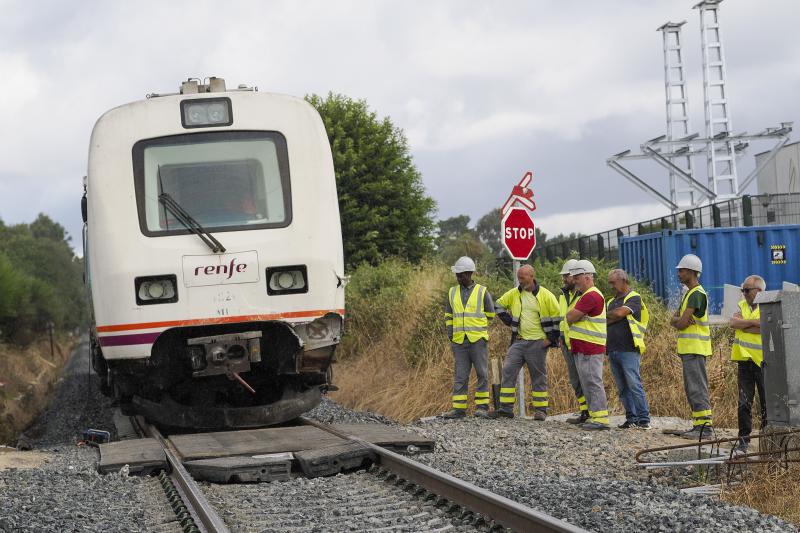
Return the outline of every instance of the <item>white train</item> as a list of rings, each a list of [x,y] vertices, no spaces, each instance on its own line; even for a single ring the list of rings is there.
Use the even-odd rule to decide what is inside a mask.
[[[201,428],[250,427],[291,420],[316,405],[330,384],[330,365],[343,328],[345,282],[338,201],[330,146],[320,115],[304,99],[260,92],[244,86],[228,91],[222,78],[184,81],[178,94],[156,95],[106,111],[92,131],[83,203],[86,275],[93,311],[92,360],[106,393],[116,395],[126,409],[168,426]]]

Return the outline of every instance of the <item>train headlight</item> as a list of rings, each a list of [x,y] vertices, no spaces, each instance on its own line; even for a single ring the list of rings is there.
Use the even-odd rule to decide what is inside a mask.
[[[177,279],[175,275],[163,275],[161,276],[153,276],[137,277],[135,281],[136,301],[138,305],[146,305],[164,303],[172,303],[178,301],[177,286]]]
[[[306,265],[294,265],[296,266],[276,267],[271,267],[266,270],[267,290],[269,295],[278,295],[285,294],[304,293],[308,292],[307,273]]]
[[[202,127],[225,126],[231,125],[233,121],[231,101],[229,98],[211,98],[209,99],[192,99],[184,100],[180,103],[182,124],[184,128],[197,128]]]

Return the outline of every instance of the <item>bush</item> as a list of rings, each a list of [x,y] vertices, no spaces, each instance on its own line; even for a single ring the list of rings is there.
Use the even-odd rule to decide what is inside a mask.
[[[19,344],[27,344],[50,323],[61,329],[71,329],[86,325],[88,315],[82,280],[82,261],[76,258],[69,244],[69,238],[62,227],[44,215],[40,215],[33,223],[8,226],[0,223],[0,338]]]

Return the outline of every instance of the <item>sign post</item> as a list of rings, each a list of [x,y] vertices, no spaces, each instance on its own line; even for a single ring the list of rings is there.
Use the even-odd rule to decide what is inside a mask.
[[[532,178],[532,172],[528,171],[512,190],[502,209],[501,233],[503,245],[513,260],[513,274],[514,278],[520,266],[520,262],[528,259],[536,245],[535,228],[530,212],[537,208],[532,198],[534,193],[528,187]],[[519,416],[526,419],[526,400],[524,376],[524,364],[517,377],[517,400]],[[523,207],[516,207],[519,203]]]

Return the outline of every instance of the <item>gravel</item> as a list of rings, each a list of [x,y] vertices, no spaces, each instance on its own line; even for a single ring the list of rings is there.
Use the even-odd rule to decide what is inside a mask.
[[[558,421],[537,422],[519,419],[485,420],[469,418],[455,421],[437,419],[422,421],[412,425],[413,429],[426,436],[437,439],[437,450],[432,454],[418,455],[416,459],[433,467],[591,531],[737,531],[799,531],[795,527],[775,517],[761,514],[750,508],[733,506],[711,497],[685,495],[675,487],[664,485],[668,479],[635,466],[633,456],[636,449],[685,442],[659,433],[618,429],[602,432],[588,432]]]
[[[99,475],[96,470],[100,452],[94,448],[77,445],[82,431],[87,428],[104,429],[113,432],[112,413],[109,400],[100,394],[96,376],[90,373],[88,343],[79,346],[66,366],[51,406],[20,439],[22,444],[34,448],[36,454],[47,458],[40,468],[9,468],[0,472],[0,532],[25,531],[180,531],[175,515],[168,505],[162,488],[155,478],[144,478],[119,474]]]
[[[405,427],[437,441],[436,452],[414,456],[417,460],[591,531],[781,531],[798,531],[797,527],[771,516],[763,515],[749,508],[730,505],[712,497],[685,495],[677,489],[673,475],[636,468],[633,456],[636,449],[684,442],[655,431],[617,430],[589,433],[552,418],[543,423],[517,419],[485,420],[470,418],[459,420],[425,419]],[[95,376],[90,373],[88,345],[84,342],[69,361],[51,407],[25,434],[21,441],[47,457],[41,467],[0,469],[0,532],[53,530],[62,531],[173,531],[179,528],[156,479],[115,474],[103,476],[95,472],[99,454],[94,448],[76,446],[81,430],[92,428],[113,431],[111,402],[100,394]],[[343,531],[379,527],[402,531],[409,524],[428,529],[465,530],[435,509],[395,487],[382,482],[380,494],[374,494],[375,475],[371,473],[248,485],[203,485],[212,502],[225,503],[223,514],[233,525],[258,530],[278,529],[275,519],[288,528],[298,520],[315,531]],[[328,424],[375,423],[399,426],[396,422],[376,414],[350,411],[327,399],[306,416]]]
[[[73,444],[80,440],[82,431],[89,428],[107,430],[115,437],[111,400],[100,393],[98,379],[91,369],[88,338],[84,337],[65,366],[49,408],[23,433],[18,441],[18,446],[41,449],[56,445]]]
[[[416,460],[541,511],[591,531],[629,531],[798,532],[798,528],[775,517],[761,514],[750,508],[731,505],[712,497],[682,494],[676,484],[686,482],[685,478],[668,470],[645,470],[635,464],[634,455],[636,450],[687,442],[654,430],[650,431],[613,429],[606,432],[588,432],[552,418],[545,422],[517,419],[486,420],[471,418],[453,421],[429,417],[406,427],[436,441],[436,452],[414,456]],[[398,423],[370,413],[352,412],[327,399],[314,414],[320,421],[334,423],[383,422],[394,425]],[[655,419],[654,426],[673,427],[676,421]],[[719,437],[729,436],[729,432],[721,431]]]

